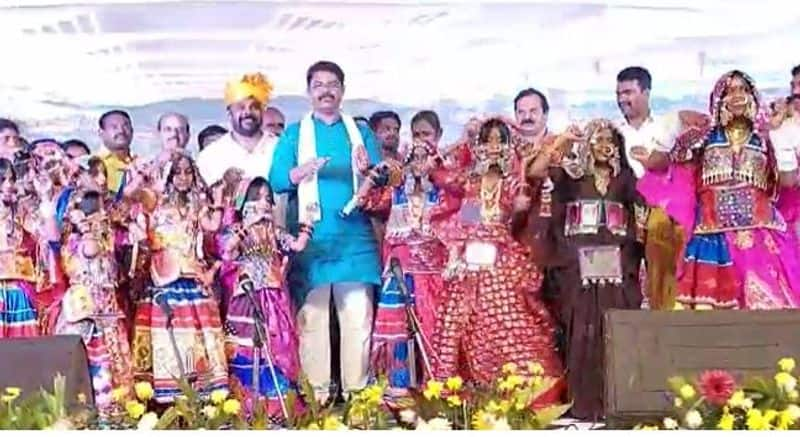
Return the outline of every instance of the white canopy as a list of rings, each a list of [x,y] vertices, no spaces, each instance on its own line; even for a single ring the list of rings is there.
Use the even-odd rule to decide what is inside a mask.
[[[0,38],[3,42],[3,70],[0,76],[0,101],[14,117],[30,120],[65,117],[77,110],[115,105],[132,106],[192,97],[221,99],[225,80],[256,69],[270,76],[279,95],[302,95],[305,90],[305,68],[318,59],[336,60],[346,71],[346,97],[421,108],[447,99],[468,108],[481,108],[484,102],[495,97],[507,99],[523,87],[533,86],[547,91],[562,107],[613,98],[614,77],[620,68],[634,64],[646,66],[654,75],[654,95],[677,99],[707,95],[716,77],[735,66],[753,75],[762,88],[787,88],[790,66],[800,62],[795,48],[800,47],[800,9],[782,0],[748,0],[484,1],[410,1],[406,0],[308,1],[4,0],[0,4]]]

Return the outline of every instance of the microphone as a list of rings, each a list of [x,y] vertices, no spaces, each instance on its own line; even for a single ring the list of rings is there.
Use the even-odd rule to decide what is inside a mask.
[[[247,273],[242,273],[239,277],[239,285],[246,295],[250,295],[254,292],[255,288],[253,281]]]
[[[359,205],[359,199],[357,195],[354,195],[342,209],[340,212],[340,217],[348,217]]]

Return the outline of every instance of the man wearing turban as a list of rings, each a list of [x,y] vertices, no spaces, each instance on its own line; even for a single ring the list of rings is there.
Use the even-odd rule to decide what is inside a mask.
[[[272,134],[263,130],[262,125],[264,110],[271,97],[273,86],[261,72],[244,75],[227,83],[225,88],[224,97],[230,125],[230,132],[208,146],[198,155],[197,164],[201,175],[208,185],[212,185],[222,180],[224,175],[232,169],[239,170],[242,176],[247,178],[264,177],[269,174],[272,164],[272,158],[277,138]],[[278,196],[276,200],[275,220],[282,227],[285,223],[285,196]]]

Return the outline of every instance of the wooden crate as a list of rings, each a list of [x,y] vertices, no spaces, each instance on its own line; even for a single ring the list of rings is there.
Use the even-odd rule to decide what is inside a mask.
[[[667,394],[667,378],[677,375],[692,376],[709,369],[725,369],[740,377],[749,374],[773,375],[778,360],[786,355],[800,359],[800,311],[660,311],[612,310],[605,314],[606,387],[605,392],[607,423],[612,428],[627,426],[648,418],[658,418],[671,411],[671,402]]]

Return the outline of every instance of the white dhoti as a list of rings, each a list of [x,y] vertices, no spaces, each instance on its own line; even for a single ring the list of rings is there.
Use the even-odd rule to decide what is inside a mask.
[[[330,393],[331,377],[330,299],[333,294],[340,330],[341,382],[344,393],[359,391],[366,386],[369,374],[370,341],[373,322],[373,287],[369,284],[357,282],[346,282],[321,286],[311,290],[297,316],[300,341],[300,357],[302,369],[316,393],[318,399],[324,402]]]

